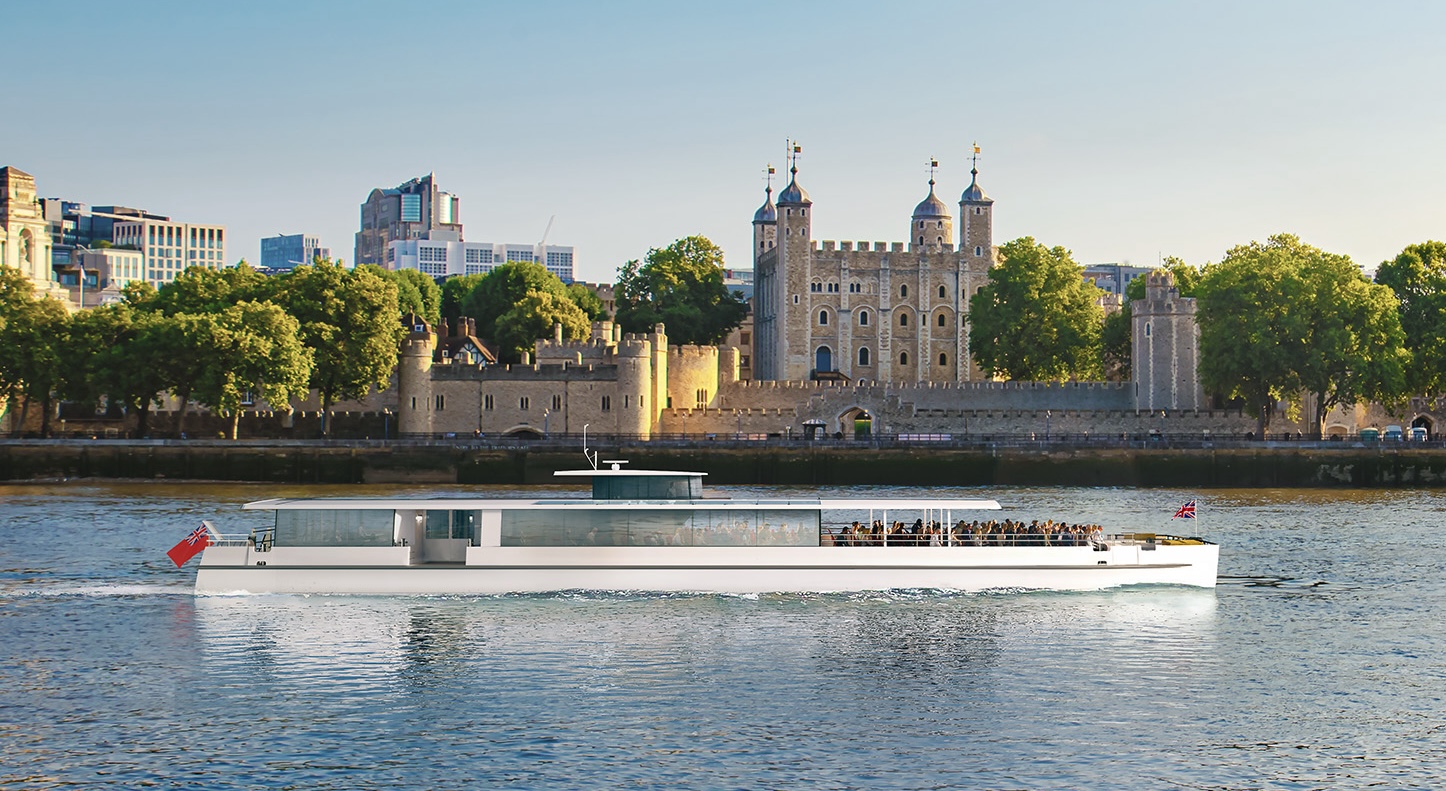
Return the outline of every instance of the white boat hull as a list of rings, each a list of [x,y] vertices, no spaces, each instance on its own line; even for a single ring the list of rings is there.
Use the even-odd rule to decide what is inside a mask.
[[[584,590],[715,593],[836,592],[908,589],[975,591],[1036,589],[1055,590],[1095,590],[1128,585],[1157,584],[1214,587],[1216,579],[1219,547],[1212,545],[1112,545],[1108,551],[1074,547],[469,547],[463,563],[395,563],[391,547],[351,553],[278,548],[262,553],[248,547],[208,547],[197,575],[197,594],[272,593],[321,593],[378,595],[480,595]]]

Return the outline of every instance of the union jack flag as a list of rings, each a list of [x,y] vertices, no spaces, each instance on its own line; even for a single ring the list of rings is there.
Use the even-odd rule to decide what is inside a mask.
[[[1196,501],[1192,499],[1179,508],[1172,518],[1196,519]]]
[[[204,524],[188,535],[166,553],[178,568],[182,566],[192,557],[206,548],[210,542],[210,536],[208,527]]]

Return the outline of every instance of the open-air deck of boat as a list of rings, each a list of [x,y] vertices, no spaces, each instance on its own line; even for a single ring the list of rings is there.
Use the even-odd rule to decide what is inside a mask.
[[[1086,590],[1147,583],[1214,586],[1219,547],[1199,539],[1137,534],[1106,536],[1101,531],[1050,525],[1030,530],[994,518],[1000,504],[990,499],[723,499],[703,496],[702,473],[623,469],[620,460],[602,468],[556,472],[559,478],[591,478],[592,498],[476,499],[462,497],[314,499],[274,499],[249,503],[244,508],[274,511],[274,524],[249,535],[214,534],[203,555],[195,586],[198,593],[489,594],[587,590],[744,593],[932,589],[974,591],[996,589]]]

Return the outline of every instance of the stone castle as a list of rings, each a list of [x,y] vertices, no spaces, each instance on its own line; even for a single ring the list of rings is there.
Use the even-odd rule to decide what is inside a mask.
[[[815,243],[808,240],[812,202],[797,183],[796,164],[776,206],[769,196],[753,218],[757,278],[753,381],[739,377],[743,349],[669,345],[663,325],[646,334],[625,334],[611,321],[595,322],[588,340],[564,341],[559,327],[552,338],[536,341],[531,361],[502,366],[445,353],[449,337],[465,334],[462,327],[443,336],[415,317],[410,318],[399,369],[396,409],[402,434],[539,434],[592,432],[648,438],[678,434],[757,437],[772,435],[853,437],[876,433],[935,438],[975,435],[1247,431],[1254,422],[1233,412],[1208,410],[1197,376],[1195,301],[1180,296],[1168,271],[1148,274],[1145,299],[1133,303],[1134,375],[1132,382],[1000,382],[988,380],[968,359],[967,297],[984,285],[994,260],[991,228],[993,203],[978,185],[976,168],[961,201],[960,250],[952,244],[954,221],[933,190],[913,212],[910,243]]]

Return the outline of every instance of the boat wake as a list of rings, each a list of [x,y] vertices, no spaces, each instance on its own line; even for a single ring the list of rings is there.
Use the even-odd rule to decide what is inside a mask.
[[[0,591],[0,595],[13,597],[64,598],[68,597],[91,598],[105,598],[116,597],[129,598],[151,596],[190,596],[194,594],[190,585],[106,584],[59,584],[37,587],[17,587]]]

